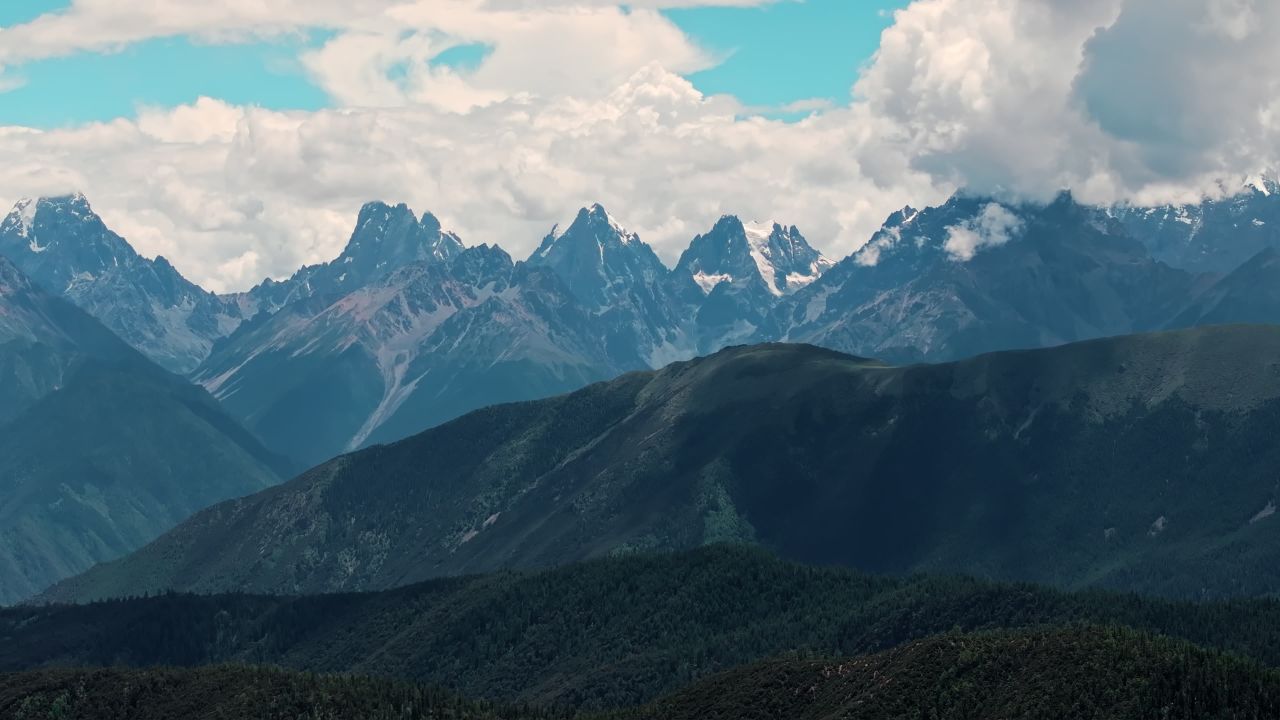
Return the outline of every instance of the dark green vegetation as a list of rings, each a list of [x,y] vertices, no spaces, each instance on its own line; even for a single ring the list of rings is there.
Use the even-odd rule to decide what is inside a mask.
[[[641,709],[617,711],[607,716],[579,715],[580,720],[851,720],[1000,718],[1004,720],[1067,718],[1074,720],[1203,720],[1208,718],[1264,720],[1280,714],[1280,675],[1247,662],[1180,643],[1123,630],[1083,627],[1068,629],[935,637],[877,655],[839,660],[778,659],[742,668],[707,679]],[[529,720],[576,716],[532,707],[502,707],[466,701],[445,692],[376,679],[316,676],[253,668],[219,666],[185,670],[47,670],[0,677],[0,718],[18,720],[81,718],[92,720],[167,720],[171,718],[235,718],[241,720],[348,718]]]
[[[350,719],[373,720],[533,720],[555,716],[529,709],[502,709],[463,700],[448,693],[368,678],[323,677],[244,667],[214,667],[195,670],[160,669],[148,670],[52,670],[0,677],[0,718],[16,720],[61,720],[68,717],[89,720],[166,720],[181,719],[292,720]]]
[[[278,482],[287,469],[219,407],[207,393],[155,366],[82,311],[37,289],[0,257],[0,603],[14,602],[37,592],[53,582],[140,547],[196,511],[228,498],[255,492]]]
[[[556,564],[623,552],[688,548],[723,540],[756,541],[791,559],[888,573],[951,572],[1075,588],[1095,586],[1187,597],[1258,595],[1280,591],[1280,518],[1274,515],[1280,459],[1280,327],[1231,326],[1101,340],[1043,350],[999,353],[944,365],[893,367],[807,346],[742,347],[652,373],[637,373],[550,400],[488,408],[399,443],[339,458],[276,488],[202,512],[135,554],[58,585],[43,596],[47,600],[82,600],[166,590],[296,593],[389,588],[437,576]]]
[[[173,595],[88,605],[0,610],[0,671],[17,671],[47,665],[192,665],[229,662],[268,663],[301,670],[379,675],[430,683],[489,700],[591,708],[623,707],[642,703],[738,665],[788,653],[825,657],[861,655],[941,633],[1084,624],[1122,626],[1168,635],[1280,667],[1280,603],[1266,600],[1189,604],[1094,592],[1074,593],[946,578],[896,579],[794,565],[749,547],[718,546],[678,555],[613,558],[540,573],[447,579],[380,593],[293,598]]]
[[[1184,644],[1114,629],[1081,628],[1032,632],[944,636],[918,642],[879,655],[835,661],[779,660],[739,669],[697,684],[632,717],[655,720],[802,720],[910,718],[924,720],[961,720],[971,718],[1069,718],[1073,720],[1202,720],[1207,718],[1262,719],[1280,716],[1280,674]]]

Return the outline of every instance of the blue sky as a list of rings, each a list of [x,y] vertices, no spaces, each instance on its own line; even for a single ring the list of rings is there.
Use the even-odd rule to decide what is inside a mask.
[[[0,95],[0,124],[52,128],[134,115],[138,107],[173,107],[205,96],[271,108],[315,110],[332,105],[331,99],[311,81],[297,57],[323,40],[320,34],[268,41],[216,46],[186,38],[152,39],[106,53],[84,53],[12,66],[6,71],[22,85]],[[723,58],[721,65],[689,77],[699,89],[708,94],[729,93],[751,106],[781,106],[797,101],[818,98],[844,104],[861,65],[875,52],[881,31],[890,24],[890,9],[906,5],[905,0],[785,0],[780,3],[753,8],[698,8],[666,11],[667,16],[704,47]],[[0,3],[0,26],[11,26],[69,5],[69,0],[24,0]],[[456,67],[475,64],[483,58],[483,47],[463,47],[436,60]]]

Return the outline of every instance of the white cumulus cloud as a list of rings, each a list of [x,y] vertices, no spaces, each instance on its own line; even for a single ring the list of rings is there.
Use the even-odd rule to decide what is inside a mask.
[[[843,255],[859,247],[894,208],[936,203],[958,187],[1008,200],[1047,199],[1069,187],[1081,201],[1150,203],[1189,200],[1235,187],[1246,176],[1280,166],[1280,67],[1272,39],[1280,35],[1280,3],[1264,0],[918,0],[898,12],[845,106],[800,105],[816,112],[797,124],[770,119],[730,97],[707,97],[683,77],[718,62],[657,10],[675,6],[764,4],[764,0],[341,0],[151,0],[145,3],[75,0],[68,10],[0,31],[0,79],[20,76],[23,62],[84,51],[106,52],[148,38],[185,34],[220,43],[322,27],[329,38],[300,61],[337,107],[317,112],[275,112],[206,98],[185,107],[144,109],[134,118],[47,131],[0,127],[0,203],[30,195],[79,190],[144,253],[165,255],[190,277],[216,289],[239,289],[337,254],[362,203],[376,197],[433,211],[471,242],[498,242],[520,256],[581,205],[600,200],[669,260],[724,212],[797,224],[830,255]],[[957,260],[1017,235],[1016,219],[995,203],[973,224],[954,228],[947,241]],[[489,51],[475,67],[451,68],[432,62],[442,51],[477,42]]]

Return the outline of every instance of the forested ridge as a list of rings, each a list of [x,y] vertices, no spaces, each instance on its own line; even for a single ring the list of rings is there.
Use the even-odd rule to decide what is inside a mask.
[[[755,547],[720,545],[675,555],[639,555],[595,561],[549,571],[446,579],[379,593],[294,597],[166,595],[77,606],[23,607],[0,611],[0,670],[15,671],[47,665],[197,665],[229,662],[266,663],[299,670],[365,674],[434,684],[486,700],[597,709],[625,707],[647,702],[707,676],[747,663],[786,654],[841,658],[875,652],[941,633],[1088,624],[1126,627],[1165,635],[1280,667],[1280,603],[1268,599],[1189,604],[1102,592],[1069,593],[1036,587],[941,577],[888,578],[835,568],[816,568],[782,561]]]
[[[923,720],[1070,718],[1074,720],[1266,720],[1280,715],[1280,673],[1239,658],[1199,648],[1187,643],[1120,628],[1079,627],[939,635],[876,654],[845,658],[779,657],[715,675],[640,707],[577,714],[555,708],[470,701],[447,691],[398,681],[356,676],[325,676],[257,667],[222,666],[182,669],[49,669],[0,676],[0,718],[18,720],[166,720],[170,718],[260,720],[343,718],[421,720]]]

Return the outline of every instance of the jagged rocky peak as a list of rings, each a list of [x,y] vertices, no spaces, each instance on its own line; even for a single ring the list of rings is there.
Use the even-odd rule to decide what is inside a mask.
[[[365,204],[360,210],[355,227],[342,253],[333,261],[302,268],[283,283],[267,280],[247,293],[247,302],[254,312],[273,311],[304,298],[340,295],[382,280],[406,266],[423,262],[449,262],[461,254],[465,246],[456,234],[443,229],[437,217],[428,212],[420,218],[404,203],[393,205],[376,200]]]
[[[754,262],[773,294],[788,294],[810,284],[834,264],[811,246],[795,226],[786,227],[777,223],[744,223]]]
[[[549,267],[567,283],[574,295],[591,309],[598,310],[608,307],[621,296],[639,287],[651,287],[663,280],[669,273],[650,246],[643,242],[638,235],[627,230],[598,203],[579,211],[573,223],[562,233],[555,227],[528,261],[531,265]]]
[[[834,264],[811,246],[795,226],[788,227],[776,222],[744,222],[732,214],[721,217],[709,232],[694,239],[676,267],[678,271],[689,275],[705,295],[724,282],[738,283],[761,282],[772,295],[789,294],[811,283]]]
[[[35,217],[38,207],[38,200],[31,198],[25,198],[18,201],[12,210],[0,224],[0,232],[12,232],[23,238],[30,236],[34,226]]]
[[[437,218],[429,212],[420,218],[405,204],[390,205],[377,201],[365,204],[360,211],[355,229],[336,264],[352,266],[345,269],[365,276],[383,274],[406,264],[428,260],[446,260],[455,256],[464,248],[461,240],[454,234],[443,230]]]
[[[626,243],[639,240],[639,236],[628,231],[612,217],[601,204],[597,203],[588,208],[583,208],[579,213],[571,230],[576,226],[583,225],[598,233],[598,237],[613,239]]]
[[[42,220],[52,220],[54,216],[61,216],[79,222],[93,221],[97,218],[85,194],[77,192],[58,196],[44,196],[19,200],[4,221],[3,227],[7,229],[12,225],[21,232],[32,233],[38,217]]]
[[[429,212],[424,212],[419,223],[428,237],[434,241],[432,255],[437,259],[446,261],[455,257],[464,250],[465,246],[457,234],[442,229],[442,225],[435,215]]]
[[[83,193],[20,201],[0,225],[0,253],[13,262],[34,284],[79,306],[152,360],[174,372],[188,373],[203,360],[215,340],[235,329],[241,319],[239,310],[187,280],[162,256],[150,261],[137,253],[124,238],[112,231],[95,212]]]
[[[515,265],[509,254],[498,245],[481,244],[461,251],[449,261],[450,272],[458,280],[479,286],[487,284],[500,276],[508,276]]]
[[[30,259],[58,269],[59,280],[65,282],[77,273],[93,273],[134,259],[138,256],[130,245],[107,228],[83,194],[75,193],[67,195],[24,199],[18,202],[0,225],[0,251],[20,265],[24,264],[23,256],[44,256]]]
[[[562,233],[558,224],[545,238],[533,257],[547,257],[565,247],[574,245],[598,247],[624,245],[640,243],[639,236],[626,230],[601,204],[597,203],[591,206],[580,209],[574,220]]]
[[[884,227],[900,227],[909,224],[919,216],[920,211],[910,205],[906,205],[900,210],[896,211],[889,216],[884,224]]]

